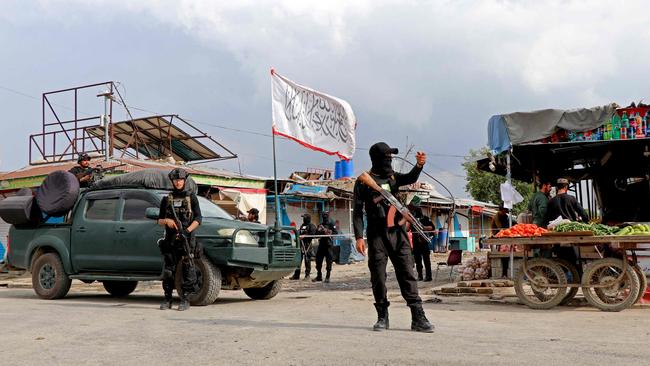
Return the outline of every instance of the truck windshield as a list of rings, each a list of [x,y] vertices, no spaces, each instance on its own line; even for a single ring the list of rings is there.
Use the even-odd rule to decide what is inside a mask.
[[[206,218],[218,218],[223,219],[234,220],[233,217],[220,207],[211,201],[201,196],[197,196],[199,203],[201,211],[202,217]],[[161,198],[168,194],[160,194]]]
[[[198,199],[201,211],[201,215],[204,217],[226,219],[233,220],[233,217],[220,207],[214,203],[207,199],[199,196]]]

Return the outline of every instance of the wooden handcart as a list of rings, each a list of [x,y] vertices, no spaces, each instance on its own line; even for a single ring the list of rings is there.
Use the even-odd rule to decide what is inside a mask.
[[[513,238],[497,238],[487,239],[485,243],[489,245],[509,245],[511,253],[516,245],[524,252],[522,265],[513,278],[516,293],[521,302],[534,309],[548,309],[570,302],[580,287],[586,299],[592,305],[604,311],[620,311],[630,307],[641,299],[647,286],[647,279],[637,262],[636,251],[650,250],[650,236],[593,236],[585,235],[575,236],[565,235]],[[553,248],[566,247],[574,248],[580,263],[580,271],[574,264],[551,255]],[[600,255],[599,259],[584,261],[579,253],[587,247],[594,247]]]

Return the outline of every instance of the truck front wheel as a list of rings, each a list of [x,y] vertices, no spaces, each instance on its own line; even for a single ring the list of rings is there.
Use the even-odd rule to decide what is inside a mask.
[[[103,285],[105,289],[108,293],[114,297],[125,297],[132,293],[136,288],[138,284],[138,281],[103,281]]]
[[[194,260],[196,270],[198,291],[189,296],[190,304],[193,306],[205,306],[211,304],[216,301],[220,291],[222,282],[222,275],[220,269],[204,256]],[[182,293],[182,266],[187,265],[181,262],[177,267],[175,282],[175,286],[179,294]]]
[[[252,299],[257,300],[266,300],[270,299],[274,297],[278,294],[281,289],[282,285],[279,280],[275,280],[263,287],[257,288],[245,288],[243,289],[247,296],[248,296]]]
[[[47,253],[38,257],[32,266],[32,282],[33,288],[37,295],[41,298],[50,300],[63,298],[69,291],[71,284],[71,280],[64,271],[63,265],[59,257],[56,253]]]

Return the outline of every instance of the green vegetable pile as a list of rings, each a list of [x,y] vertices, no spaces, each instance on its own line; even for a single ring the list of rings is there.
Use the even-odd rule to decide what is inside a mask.
[[[650,236],[650,225],[642,224],[637,224],[635,225],[631,225],[619,230],[614,234],[617,235],[622,236],[633,235],[646,235]]]
[[[571,222],[569,223],[564,223],[557,225],[554,229],[555,232],[566,232],[585,231],[589,231],[593,232],[595,236],[618,235],[619,229],[618,227],[614,227],[601,224],[588,224],[580,222]],[[650,226],[648,227],[649,231],[648,233],[650,236]]]

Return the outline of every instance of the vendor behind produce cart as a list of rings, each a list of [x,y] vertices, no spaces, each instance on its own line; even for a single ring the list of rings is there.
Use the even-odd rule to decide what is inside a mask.
[[[588,222],[588,216],[585,211],[575,197],[567,194],[569,183],[568,179],[563,178],[559,178],[556,185],[557,192],[556,196],[551,199],[548,204],[545,222],[546,224],[560,216],[566,220]],[[578,256],[576,251],[577,247],[561,247],[557,244],[552,250],[558,258],[564,259],[575,265],[580,275],[582,275],[582,268],[578,263]],[[549,254],[543,252],[542,256],[548,256]]]
[[[536,225],[542,227],[546,226],[545,218],[549,200],[548,196],[549,196],[552,186],[550,180],[542,180],[538,185],[539,190],[532,197],[529,202],[528,208],[532,215],[533,220],[532,222]]]
[[[588,222],[588,215],[575,197],[567,194],[569,183],[568,179],[563,178],[558,179],[556,184],[557,192],[556,196],[549,200],[546,213],[546,217],[544,221],[544,226],[548,225],[549,222],[559,217],[573,221]]]
[[[505,229],[510,227],[509,218],[509,209],[505,208],[503,203],[501,203],[497,212],[493,218],[491,224],[491,235],[496,235],[500,230]]]

